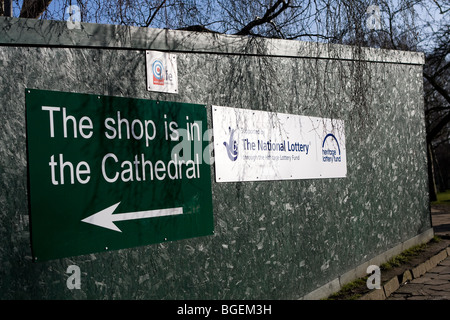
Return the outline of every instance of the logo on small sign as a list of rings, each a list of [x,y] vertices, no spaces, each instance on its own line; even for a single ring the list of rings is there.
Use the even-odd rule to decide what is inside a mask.
[[[337,139],[333,134],[329,133],[325,137],[322,144],[322,161],[331,163],[340,162],[342,161],[341,152],[338,140]]]
[[[234,135],[236,131],[236,129],[233,129],[233,130],[229,127],[230,136],[228,144],[227,142],[225,142],[223,143],[226,148],[228,157],[232,161],[236,161],[238,156],[238,147],[237,140],[234,139]]]
[[[164,68],[163,63],[159,60],[155,60],[152,65],[153,80],[153,84],[156,85],[164,85]]]

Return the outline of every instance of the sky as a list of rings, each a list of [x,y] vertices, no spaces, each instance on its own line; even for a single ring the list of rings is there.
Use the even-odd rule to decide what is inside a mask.
[[[426,8],[419,6],[414,7],[417,15],[414,20],[414,26],[420,26],[419,30],[421,30],[419,36],[421,40],[420,44],[420,48],[425,51],[429,51],[433,47],[434,43],[430,34],[439,29],[439,26],[445,22],[448,24],[450,19],[450,11],[443,15],[439,13],[439,9],[435,4],[434,0],[423,0],[427,2]],[[65,9],[69,3],[76,4],[77,0],[53,0],[49,6],[49,10],[51,13],[48,18],[56,20],[67,20],[69,16],[64,9]],[[22,7],[23,0],[13,0],[13,13],[15,17],[19,16],[21,5]],[[390,3],[390,7],[394,12],[401,0],[386,0]],[[381,21],[384,29],[387,25],[387,13],[381,11],[381,18],[385,21]],[[108,23],[108,21],[100,21],[103,23]],[[89,1],[86,3],[92,3],[95,1]],[[446,7],[450,8],[450,2]],[[155,27],[166,27],[156,25]],[[92,23],[96,21],[88,21]],[[378,1],[374,0],[375,4]],[[314,28],[313,23],[311,28]]]

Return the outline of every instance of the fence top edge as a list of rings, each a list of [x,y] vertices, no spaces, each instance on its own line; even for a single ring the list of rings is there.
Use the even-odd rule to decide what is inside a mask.
[[[80,23],[78,28],[70,28],[66,21],[61,21],[0,17],[0,45],[33,46],[82,47],[113,49],[153,50],[177,52],[271,56],[344,60],[355,60],[373,62],[423,65],[425,61],[424,53],[419,52],[392,50],[313,42],[241,36],[221,34],[175,30],[86,23]]]

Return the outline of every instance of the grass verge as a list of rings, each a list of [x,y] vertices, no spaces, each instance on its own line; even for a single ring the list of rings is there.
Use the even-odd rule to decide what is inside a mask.
[[[354,300],[358,299],[370,291],[367,287],[367,280],[369,275],[366,276],[353,281],[342,286],[341,290],[322,300]],[[428,245],[442,241],[438,236],[434,236],[428,243],[420,244],[412,247],[408,249],[393,257],[385,263],[380,266],[381,272],[393,269],[394,268],[399,267],[411,260],[413,258],[417,256],[426,249]]]
[[[432,204],[446,204],[450,205],[450,190],[446,190],[445,192],[437,193],[437,201],[433,201]]]

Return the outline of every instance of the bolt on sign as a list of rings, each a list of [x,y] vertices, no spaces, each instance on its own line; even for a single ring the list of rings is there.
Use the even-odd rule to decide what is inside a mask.
[[[29,171],[29,195],[31,226],[31,241],[34,260],[40,261],[109,250],[119,249],[213,234],[213,219],[210,165],[208,140],[206,107],[202,105],[107,96],[26,89],[27,140]]]

